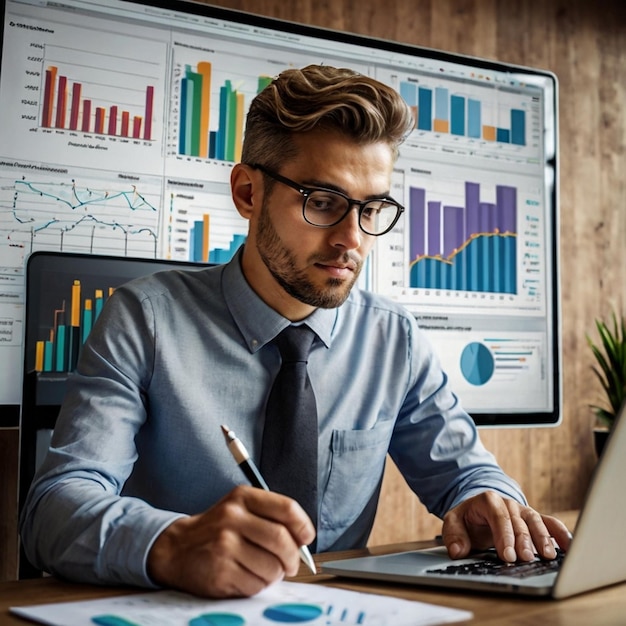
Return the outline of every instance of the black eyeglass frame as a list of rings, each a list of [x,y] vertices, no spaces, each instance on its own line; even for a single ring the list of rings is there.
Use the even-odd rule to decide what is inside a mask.
[[[338,224],[347,216],[354,206],[359,207],[358,212],[359,218],[358,223],[362,231],[371,236],[381,236],[391,231],[398,221],[405,209],[404,206],[399,203],[394,199],[390,197],[373,198],[368,200],[356,200],[337,190],[320,187],[306,187],[258,163],[249,164],[249,166],[260,171],[271,178],[299,192],[303,197],[302,211],[303,219],[309,224],[318,228],[329,228]],[[343,198],[349,203],[345,213],[337,220],[329,224],[315,224],[308,219],[306,213],[306,207],[308,200],[312,193],[318,191],[335,194]],[[397,212],[395,217],[388,227],[383,231],[379,233],[372,233],[363,227],[361,221],[361,217],[368,204],[377,201],[383,201],[388,203],[397,207]]]

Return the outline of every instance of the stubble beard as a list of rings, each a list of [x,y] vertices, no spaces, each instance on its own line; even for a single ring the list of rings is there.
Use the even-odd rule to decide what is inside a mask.
[[[268,206],[264,199],[260,212],[257,235],[257,246],[259,254],[268,270],[281,287],[291,296],[308,305],[323,308],[336,308],[345,302],[360,273],[363,263],[345,252],[339,260],[336,256],[325,258],[321,255],[314,255],[308,259],[308,263],[338,261],[345,263],[350,259],[357,264],[353,274],[353,278],[349,282],[333,278],[328,278],[325,287],[319,288],[310,281],[303,270],[298,270],[295,256],[283,243],[275,229],[269,215]]]

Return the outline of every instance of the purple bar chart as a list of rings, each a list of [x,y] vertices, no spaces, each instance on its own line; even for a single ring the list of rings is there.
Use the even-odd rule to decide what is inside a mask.
[[[517,290],[516,261],[517,215],[517,189],[511,186],[495,185],[495,202],[482,201],[480,184],[468,181],[464,186],[464,203],[457,205],[449,204],[436,197],[432,198],[425,188],[414,186],[409,189],[410,255],[410,286],[416,288],[516,294]]]

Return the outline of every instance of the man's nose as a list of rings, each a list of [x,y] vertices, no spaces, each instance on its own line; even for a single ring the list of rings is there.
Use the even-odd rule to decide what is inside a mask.
[[[357,249],[361,244],[364,233],[360,227],[359,222],[359,213],[360,207],[357,205],[353,205],[344,218],[330,230],[332,231],[331,241],[332,245],[342,247],[348,249]]]

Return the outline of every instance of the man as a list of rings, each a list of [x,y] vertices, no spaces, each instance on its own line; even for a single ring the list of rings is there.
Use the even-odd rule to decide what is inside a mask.
[[[298,570],[299,546],[315,541],[318,552],[364,545],[373,521],[386,454],[390,454],[412,488],[431,511],[444,518],[443,537],[451,557],[462,557],[474,546],[495,545],[501,558],[531,560],[534,546],[545,559],[555,557],[553,540],[566,549],[569,535],[563,524],[528,507],[520,490],[482,446],[473,423],[450,390],[433,351],[411,315],[397,305],[353,287],[377,236],[392,227],[401,209],[388,193],[399,144],[412,127],[411,112],[396,92],[381,83],[348,70],[314,66],[284,72],[253,101],[248,115],[242,161],[231,170],[232,197],[239,213],[250,222],[246,244],[229,264],[196,272],[164,272],[116,290],[84,348],[57,425],[50,451],[32,486],[21,524],[24,549],[34,564],[54,574],[84,581],[172,587],[212,597],[247,596]],[[282,360],[273,338],[291,324],[304,324],[316,335],[308,359],[308,372],[315,395],[318,423],[316,527],[295,499],[246,486],[226,447],[219,425],[228,424],[259,461],[269,392]]]

